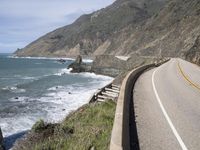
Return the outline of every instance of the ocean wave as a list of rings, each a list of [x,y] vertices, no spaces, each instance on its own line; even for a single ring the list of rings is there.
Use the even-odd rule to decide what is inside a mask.
[[[10,136],[11,135],[15,133],[18,133],[22,131],[29,130],[31,126],[35,123],[36,120],[31,118],[32,117],[26,116],[18,116],[16,120],[16,118],[1,118],[1,120],[0,124],[4,137]]]
[[[54,107],[53,110],[51,107],[47,107],[46,110],[48,112],[47,116],[47,120],[50,122],[56,122],[60,121],[65,118],[66,114],[67,114],[72,111],[77,109],[78,108],[82,105],[87,103],[92,94],[97,90],[93,89],[86,89],[83,87],[75,88],[71,88],[67,87],[60,90],[60,89],[56,91],[52,92],[46,93],[46,97],[42,97],[39,99],[38,100],[44,103],[52,103]]]
[[[107,80],[111,80],[114,78],[112,77],[102,75],[98,75],[94,73],[83,72],[85,73],[80,73],[81,76],[85,77],[89,78],[87,77],[94,79]]]
[[[38,77],[26,76],[18,75],[14,75],[14,78],[17,78],[27,80],[33,80],[37,78]]]
[[[33,80],[37,79],[37,77],[33,77],[26,76],[22,77],[22,79],[27,80]]]
[[[5,86],[7,87],[3,87],[2,90],[5,91],[9,91],[15,93],[23,93],[27,91],[25,89],[21,89],[15,86]]]
[[[73,111],[77,109],[84,104],[88,103],[89,99],[94,92],[98,89],[102,87],[111,82],[114,79],[109,77],[98,75],[93,74],[95,73],[82,73],[77,75],[84,76],[87,78],[99,79],[101,80],[94,80],[95,84],[91,81],[87,83],[74,83],[74,84],[59,86],[61,85],[55,86],[55,85],[49,88],[39,97],[28,97],[24,96],[14,97],[8,100],[19,105],[16,109],[18,113],[13,114],[13,116],[2,117],[0,121],[0,125],[3,131],[5,137],[17,133],[30,129],[33,124],[39,119],[43,119],[49,122],[58,122],[64,119],[66,115]],[[19,90],[21,86],[18,85],[17,87],[6,87],[6,90]],[[58,70],[61,76],[64,73],[69,73],[69,69]]]
[[[67,58],[55,57],[24,57],[12,56],[8,56],[8,58],[12,58],[21,59],[34,59],[47,60],[57,60],[61,59],[70,61],[74,61],[76,59],[71,58]]]
[[[70,74],[70,73],[72,69],[71,68],[69,69],[65,68],[58,71],[58,72],[53,75],[61,76],[65,74]]]
[[[15,102],[25,102],[29,100],[29,97],[14,97],[10,99],[10,101]]]
[[[38,59],[47,60],[45,59],[50,60],[58,60],[62,59],[68,61],[73,61],[76,59],[72,58],[58,57],[24,57],[12,56],[8,56],[8,58],[12,58],[23,59]],[[94,61],[91,59],[83,59],[83,62],[86,63],[91,63]]]
[[[48,91],[54,91],[65,88],[62,86],[55,86],[50,88],[49,87]]]

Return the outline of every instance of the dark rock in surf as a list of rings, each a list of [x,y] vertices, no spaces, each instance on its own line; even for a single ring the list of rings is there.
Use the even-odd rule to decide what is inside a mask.
[[[3,143],[3,135],[0,127],[0,150],[4,150],[5,149]]]
[[[60,59],[58,60],[57,61],[63,64],[67,61],[63,59]]]
[[[78,55],[75,61],[68,66],[68,69],[72,68],[72,71],[70,72],[74,73],[87,72],[91,72],[92,65],[91,64],[83,63],[82,61],[82,57],[79,55]]]

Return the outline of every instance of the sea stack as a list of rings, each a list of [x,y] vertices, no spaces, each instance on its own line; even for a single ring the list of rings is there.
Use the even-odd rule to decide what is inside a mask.
[[[3,141],[3,135],[0,127],[0,150],[4,150]]]
[[[75,61],[68,66],[68,70],[70,68],[72,68],[72,71],[70,72],[74,73],[87,72],[91,72],[91,70],[92,64],[87,64],[82,62],[82,57],[79,55],[78,55]]]

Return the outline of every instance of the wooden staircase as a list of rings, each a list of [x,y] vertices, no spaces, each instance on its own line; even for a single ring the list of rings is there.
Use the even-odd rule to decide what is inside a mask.
[[[96,93],[93,95],[90,101],[90,103],[93,102],[103,102],[107,100],[111,100],[116,101],[119,95],[120,87],[120,86],[112,84],[110,84],[101,89]]]

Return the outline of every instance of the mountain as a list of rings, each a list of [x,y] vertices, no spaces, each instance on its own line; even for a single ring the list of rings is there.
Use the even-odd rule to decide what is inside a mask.
[[[84,15],[79,18],[72,24],[58,29],[45,35],[22,49],[16,51],[16,55],[21,56],[61,56],[74,57],[80,54],[86,56],[92,56],[105,54],[112,55],[121,55],[130,56],[136,54],[145,57],[161,56],[174,57],[182,57],[200,64],[200,46],[199,42],[200,32],[200,0],[116,0],[113,4],[105,8],[90,14]]]
[[[117,0],[111,5],[106,8],[100,10],[88,15],[84,15],[79,18],[72,24],[58,29],[45,35],[24,48],[15,52],[20,56],[75,56],[78,54],[86,55],[101,54],[105,52],[112,43],[112,38],[123,32],[123,30],[130,26],[138,24],[145,20],[154,14],[162,5],[163,7],[164,0]]]

